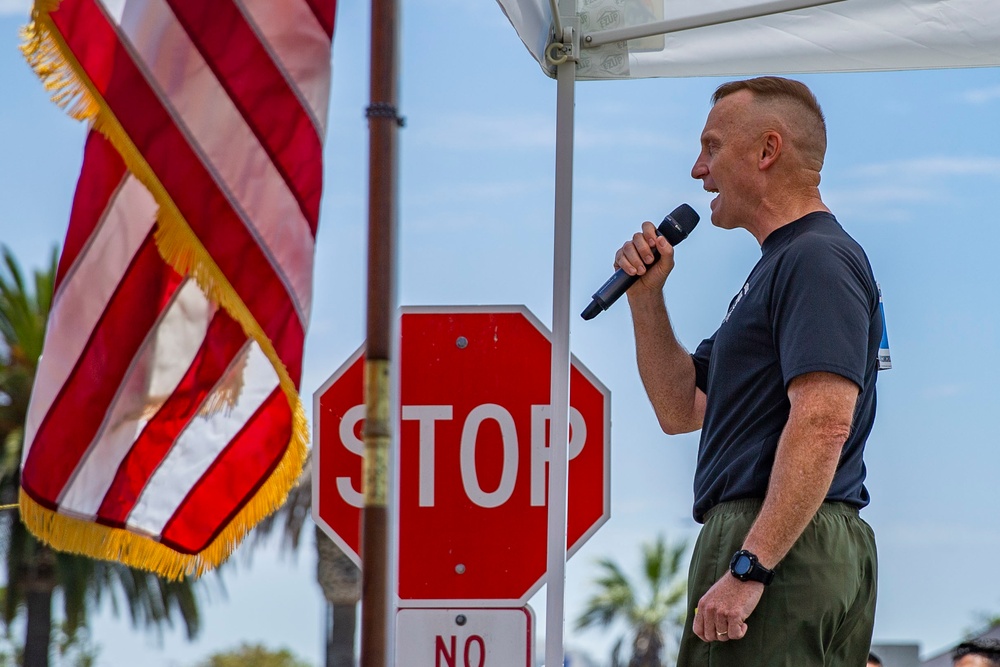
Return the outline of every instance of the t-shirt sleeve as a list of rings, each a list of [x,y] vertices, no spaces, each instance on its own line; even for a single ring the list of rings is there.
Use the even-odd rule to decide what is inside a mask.
[[[796,377],[810,372],[823,371],[841,375],[863,388],[866,366],[869,334],[872,318],[873,307],[877,307],[877,295],[865,260],[842,246],[817,243],[803,243],[793,252],[788,253],[775,275],[771,304],[774,336],[785,387]]]
[[[696,376],[695,380],[697,388],[707,394],[708,372],[711,355],[715,340],[715,333],[709,338],[704,340],[700,343],[691,357],[694,363]]]

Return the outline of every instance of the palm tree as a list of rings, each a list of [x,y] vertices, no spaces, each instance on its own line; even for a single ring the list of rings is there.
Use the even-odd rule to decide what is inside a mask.
[[[354,646],[357,617],[357,605],[361,596],[360,570],[354,563],[318,526],[314,526],[317,555],[317,579],[327,603],[325,667],[340,667],[356,665]],[[281,523],[282,550],[296,552],[301,542],[301,535],[307,519],[311,516],[312,488],[312,457],[310,453],[296,487],[292,489],[284,505],[277,511],[260,522],[255,529],[252,544],[259,547]]]
[[[602,573],[594,580],[599,589],[588,601],[584,611],[577,620],[576,627],[582,629],[597,625],[606,629],[615,621],[624,622],[632,642],[632,653],[627,667],[662,667],[664,663],[662,657],[668,638],[675,638],[678,631],[683,625],[686,582],[681,570],[686,544],[668,547],[662,535],[653,542],[642,545],[643,587],[641,591],[630,582],[619,565],[608,558],[597,561]],[[621,636],[612,648],[611,667],[621,667],[621,652],[627,636]]]
[[[327,602],[326,639],[326,658],[325,667],[352,666],[356,664],[354,646],[357,618],[357,606],[361,596],[361,583],[360,570],[348,556],[325,534],[320,527],[316,525],[315,529],[318,558],[317,569],[317,578]]]
[[[119,611],[121,595],[134,626],[160,631],[164,625],[171,626],[176,613],[182,619],[189,639],[197,635],[199,620],[195,584],[188,580],[170,582],[150,573],[122,565],[55,551],[35,539],[17,518],[16,510],[0,512],[0,553],[5,559],[7,587],[0,612],[7,627],[24,611],[26,622],[23,664],[27,667],[48,667],[52,633],[52,603],[54,592],[61,591],[63,601],[64,631],[71,641],[78,630],[87,626],[87,611],[96,608],[109,596],[115,613]],[[32,288],[28,287],[19,264],[6,246],[0,246],[3,262],[0,272],[0,504],[11,505],[17,502],[25,419],[52,298],[58,255],[54,247],[47,269],[34,272]]]

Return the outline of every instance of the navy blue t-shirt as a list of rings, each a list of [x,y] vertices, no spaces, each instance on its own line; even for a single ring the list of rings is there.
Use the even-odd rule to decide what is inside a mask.
[[[877,286],[864,251],[828,212],[814,212],[771,233],[762,244],[762,256],[731,304],[721,325],[714,335],[700,344],[693,355],[697,386],[708,396],[694,483],[694,518],[702,523],[706,512],[720,502],[744,498],[765,498],[778,441],[791,409],[786,390],[793,377],[820,370],[837,374],[854,382],[860,390],[851,433],[845,444],[827,500],[844,501],[860,508],[868,504],[863,449],[875,417],[878,351],[882,330]]]

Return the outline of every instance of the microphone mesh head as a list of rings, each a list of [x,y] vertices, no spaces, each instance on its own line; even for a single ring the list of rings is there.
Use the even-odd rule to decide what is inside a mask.
[[[673,210],[663,221],[658,228],[660,232],[667,240],[672,245],[676,245],[686,238],[699,222],[700,218],[696,211],[685,202]]]

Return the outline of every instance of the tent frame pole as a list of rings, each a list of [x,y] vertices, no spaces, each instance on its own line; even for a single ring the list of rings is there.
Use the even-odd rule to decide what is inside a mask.
[[[563,35],[563,31],[562,18],[559,11],[559,5],[558,7],[559,0],[549,0],[549,4],[553,25],[553,34],[558,35]]]
[[[557,94],[553,270],[552,348],[550,386],[551,421],[548,478],[547,567],[546,590],[545,665],[560,666],[564,664],[564,620],[565,570],[567,555],[567,507],[569,420],[570,416],[569,389],[571,361],[570,342],[570,307],[572,228],[572,201],[576,62],[579,46],[579,22],[576,16],[575,0],[560,0],[562,34],[557,35],[557,41],[562,41],[562,56],[553,61],[557,68]]]
[[[756,18],[841,2],[845,0],[771,0],[750,6],[718,11],[680,19],[669,19],[661,21],[594,32],[583,35],[581,46],[585,48],[591,48],[619,41],[654,36],[723,24],[747,19]]]

